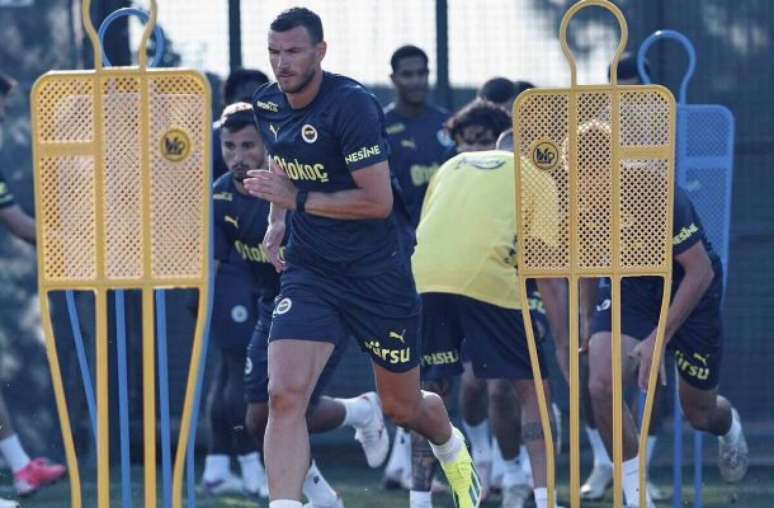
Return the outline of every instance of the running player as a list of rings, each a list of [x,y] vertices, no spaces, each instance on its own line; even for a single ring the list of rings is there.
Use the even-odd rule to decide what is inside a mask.
[[[583,500],[598,500],[603,498],[613,482],[613,465],[594,421],[592,405],[588,391],[588,355],[582,354],[581,359],[582,378],[581,393],[585,432],[593,455],[592,471],[581,487],[580,495]],[[581,280],[580,305],[582,311],[580,315],[581,331],[581,343],[588,343],[596,298],[598,279],[586,278]],[[665,399],[661,396],[662,389],[658,386],[647,440],[646,465],[650,466],[654,453],[658,434],[662,428],[663,420],[667,412],[664,406]],[[641,84],[636,57],[630,53],[624,53],[620,59],[617,72],[619,85],[636,85]],[[648,480],[647,487],[653,501],[669,500],[670,492]],[[650,73],[649,63],[645,60],[645,69]],[[633,405],[637,409],[640,401],[636,400]],[[600,116],[608,116],[607,111]],[[608,80],[610,77],[610,69],[608,69]]]
[[[397,181],[409,215],[408,234],[411,244],[409,250],[413,250],[414,231],[418,223],[423,198],[429,181],[433,174],[448,157],[454,146],[443,125],[450,114],[429,102],[429,71],[427,54],[421,49],[412,45],[405,45],[395,50],[390,60],[392,71],[390,77],[396,92],[396,100],[385,108],[386,130],[390,146],[389,166]],[[392,450],[385,469],[383,484],[386,489],[405,487],[411,489],[411,442],[409,433],[398,426]]]
[[[271,24],[268,39],[270,61],[278,82],[258,89],[254,99],[256,118],[273,160],[273,171],[251,171],[246,184],[250,193],[273,203],[264,244],[272,261],[282,274],[280,291],[273,315],[269,341],[270,412],[264,447],[273,508],[300,508],[300,490],[310,453],[305,415],[312,391],[336,344],[354,335],[363,350],[370,354],[383,410],[395,423],[420,432],[432,442],[460,508],[478,507],[480,500],[480,485],[461,433],[452,426],[441,398],[419,390],[419,300],[393,215],[393,199],[383,114],[375,97],[360,84],[348,78],[322,71],[321,63],[326,51],[320,17],[308,9],[294,8],[281,13]],[[288,209],[293,211],[285,262],[279,258],[279,248],[285,232]]]
[[[0,396],[0,452],[14,475],[14,484],[17,494],[21,496],[29,495],[62,478],[66,473],[66,469],[63,465],[55,464],[44,458],[30,459],[21,443],[15,430],[1,393]],[[16,202],[1,172],[0,174],[0,221],[10,233],[32,245],[36,243],[36,229],[35,220],[24,211]],[[15,81],[0,72],[0,147],[2,143],[2,128],[5,117],[5,106],[7,97],[16,85]],[[17,502],[0,499],[0,508],[18,508]]]
[[[234,355],[233,361],[239,363],[241,375],[245,381],[244,387],[240,383],[233,396],[243,397],[232,404],[231,423],[234,428],[247,426],[261,448],[267,416],[268,382],[267,359],[267,339],[274,299],[279,287],[279,277],[260,246],[266,227],[270,203],[248,196],[242,183],[249,168],[267,167],[265,147],[255,126],[252,107],[247,103],[236,103],[226,108],[222,117],[222,152],[230,172],[218,179],[214,187],[215,244],[216,258],[220,260],[218,272],[236,256],[245,263],[246,268],[240,275],[256,295],[258,318],[246,356],[244,348],[244,337],[250,338],[252,332],[228,326],[229,333],[242,333],[242,338],[230,339],[242,345],[241,356]],[[388,449],[382,416],[375,394],[370,393],[351,399],[335,399],[318,396],[329,376],[328,372],[338,363],[344,348],[339,347],[333,357],[327,372],[321,378],[314,395],[308,423],[314,433],[346,426],[354,427],[369,461],[382,463]],[[341,506],[341,501],[313,463],[307,473],[303,488],[312,508],[329,508]],[[255,477],[243,479],[251,492],[259,488],[263,496],[268,494],[265,483],[255,486],[263,472],[258,454],[254,453],[249,458],[249,464]],[[246,418],[244,402],[245,397],[248,402]],[[245,473],[245,460],[240,458]]]
[[[460,353],[464,339],[476,376],[487,380],[500,406],[520,407],[521,415],[514,418],[528,449],[533,471],[537,508],[547,507],[546,457],[535,389],[520,306],[515,259],[514,159],[511,151],[492,150],[498,135],[510,126],[510,116],[493,103],[478,100],[460,111],[449,122],[450,132],[461,153],[444,164],[433,179],[427,192],[417,233],[417,246],[412,262],[423,305],[423,379],[434,382],[428,385],[444,393],[448,391],[450,377],[462,373]],[[531,491],[518,460],[518,433],[506,425],[494,425],[494,432],[500,442],[507,466],[502,504],[503,508],[522,508]],[[415,464],[415,483],[411,495],[411,508],[431,507],[427,473],[423,485],[419,485],[433,458],[425,455],[424,460]],[[545,291],[547,308],[562,311],[564,303],[557,297],[557,281],[542,279],[537,285]],[[514,420],[513,416],[500,415],[495,421]],[[545,365],[540,351],[541,370],[545,376]],[[550,404],[550,390],[546,382],[546,397]],[[514,392],[520,404],[512,404]],[[558,330],[565,328],[557,322]]]
[[[701,222],[685,192],[677,187],[675,196],[673,252],[674,260],[670,307],[666,325],[666,348],[674,355],[680,375],[679,383],[680,397],[684,414],[695,429],[717,435],[719,443],[719,467],[723,478],[730,482],[737,482],[744,477],[748,464],[748,450],[738,414],[728,400],[718,394],[719,374],[722,352],[721,296],[723,292],[722,266],[704,233]],[[624,384],[636,382],[641,390],[646,389],[653,356],[662,296],[662,281],[656,278],[623,278],[621,285],[622,340]],[[610,290],[603,288],[594,316],[589,351],[589,387],[597,426],[608,450],[612,449],[611,307]],[[624,405],[623,428],[623,486],[627,503],[632,506],[639,506],[639,469],[637,427],[628,408]],[[653,504],[648,494],[648,507]]]
[[[218,363],[207,401],[207,411],[210,422],[210,438],[202,482],[203,489],[211,496],[245,491],[248,495],[255,496],[262,490],[265,498],[266,494],[265,473],[252,441],[246,434],[244,426],[244,371],[245,351],[256,322],[256,304],[257,298],[249,277],[245,277],[244,272],[249,271],[245,260],[233,249],[226,260],[219,264],[214,290],[211,329],[211,338],[219,353]],[[253,69],[236,69],[230,73],[223,86],[223,103],[227,106],[239,101],[248,102],[257,87],[269,81],[263,72]],[[221,118],[213,124],[212,174],[215,181],[228,170],[221,149]],[[241,479],[230,472],[230,457],[233,451],[238,457],[242,472]]]

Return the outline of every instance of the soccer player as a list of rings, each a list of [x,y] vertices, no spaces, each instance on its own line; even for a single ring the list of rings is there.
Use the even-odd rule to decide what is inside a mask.
[[[542,430],[518,291],[515,242],[514,158],[512,151],[492,150],[499,134],[510,126],[510,116],[494,103],[478,100],[454,115],[449,123],[450,132],[461,153],[444,164],[432,180],[427,192],[417,233],[417,247],[412,259],[413,269],[422,298],[423,378],[443,393],[448,391],[450,377],[462,373],[460,353],[464,339],[476,376],[487,380],[498,402],[511,402],[515,392],[521,413],[515,428],[502,425],[493,426],[505,457],[506,469],[502,504],[503,508],[521,508],[529,497],[531,489],[519,462],[518,427],[527,446],[534,476],[535,497],[538,508],[547,507],[546,460]],[[421,463],[415,462],[414,487],[425,491],[411,490],[411,508],[431,507],[426,474],[423,485],[417,485],[433,459],[426,455]],[[546,294],[546,308],[563,312],[562,292],[557,287],[558,281],[543,279],[537,285]],[[539,343],[540,371],[547,373]],[[550,390],[546,382],[546,397],[550,404]],[[556,321],[559,333],[565,326]]]
[[[719,443],[719,468],[724,479],[730,482],[740,481],[745,475],[748,464],[748,450],[738,413],[728,400],[718,394],[719,374],[723,342],[721,308],[723,288],[722,266],[705,235],[700,219],[686,193],[678,187],[675,196],[671,301],[666,326],[666,348],[674,355],[680,375],[679,384],[680,398],[684,414],[695,429],[717,435]],[[623,278],[621,285],[622,340],[624,384],[637,383],[640,389],[646,390],[653,356],[662,296],[662,281],[657,278]],[[594,316],[589,347],[589,387],[597,426],[608,450],[612,450],[611,291],[603,288]],[[627,503],[632,506],[639,506],[639,472],[637,428],[628,407],[624,405],[623,428],[623,486]],[[653,504],[648,494],[648,507]]]
[[[239,396],[241,400],[233,402],[229,415],[232,428],[246,426],[261,447],[268,414],[267,407],[268,393],[267,340],[274,299],[279,288],[279,278],[260,244],[266,229],[270,203],[248,195],[243,184],[248,168],[267,168],[265,146],[255,125],[252,107],[247,103],[235,103],[225,109],[222,118],[222,152],[230,172],[218,179],[214,187],[215,255],[218,260],[218,272],[236,256],[247,265],[240,275],[256,295],[259,318],[254,332],[238,330],[232,325],[227,328],[228,333],[242,333],[243,337],[230,340],[241,345],[241,355],[233,354],[233,363],[239,363],[245,385],[234,388],[232,398]],[[320,432],[346,426],[353,426],[369,461],[381,463],[389,450],[381,411],[375,393],[369,393],[350,399],[336,399],[319,396],[320,392],[344,351],[340,346],[334,354],[325,373],[321,377],[310,404],[309,425],[313,432]],[[341,500],[312,462],[305,477],[303,491],[310,502],[310,508],[331,508],[343,506]],[[249,493],[259,490],[264,497],[268,494],[259,455],[254,452],[240,459],[245,485]],[[245,354],[245,337],[250,338],[250,344]],[[248,402],[246,416],[244,402],[245,398]],[[253,477],[249,477],[246,462]]]
[[[223,86],[223,101],[224,107],[238,102],[250,102],[252,95],[259,86],[268,82],[269,79],[264,72],[256,69],[249,69],[241,68],[233,71],[229,74]],[[213,159],[212,174],[213,180],[217,180],[220,176],[228,171],[227,167],[221,153],[220,128],[220,120],[216,120],[213,125],[212,152]]]
[[[14,474],[14,486],[20,496],[30,495],[41,488],[62,478],[66,473],[66,468],[62,465],[53,463],[44,458],[30,459],[23,447],[15,431],[3,398],[0,393],[0,452]],[[36,238],[35,220],[24,211],[16,202],[0,172],[0,221],[10,233],[34,246]],[[6,99],[15,86],[15,81],[0,72],[0,145],[2,145],[2,126],[4,121]],[[11,508],[18,507],[17,502],[0,499],[0,508]]]
[[[584,354],[581,358],[582,379],[581,398],[585,423],[585,432],[591,448],[593,457],[592,471],[581,487],[581,499],[598,500],[603,498],[613,482],[613,465],[594,421],[592,404],[588,390],[588,357]],[[581,343],[588,343],[597,295],[597,286],[601,281],[591,278],[581,280],[580,304],[581,310]],[[654,453],[658,434],[662,427],[663,421],[667,413],[661,387],[657,387],[656,398],[647,440],[646,465],[650,466]],[[619,61],[618,70],[618,83],[622,85],[641,85],[636,56],[630,53],[624,53]],[[654,501],[662,501],[670,498],[670,493],[665,489],[655,484],[649,479],[647,485],[649,494]],[[649,63],[645,60],[645,69],[650,73]],[[635,401],[634,408],[639,407],[639,401]],[[610,77],[610,69],[608,69],[608,80]]]
[[[389,159],[390,169],[398,179],[414,228],[417,226],[424,196],[429,180],[441,164],[452,154],[453,144],[443,125],[450,115],[447,111],[436,106],[429,102],[429,71],[427,54],[420,48],[408,44],[397,49],[390,59],[392,71],[390,78],[396,90],[397,99],[385,108],[385,118],[386,130],[391,149]]]
[[[314,386],[337,343],[353,336],[370,356],[383,409],[396,424],[415,430],[430,440],[460,508],[476,508],[480,502],[480,485],[462,434],[452,426],[441,398],[419,390],[419,300],[393,212],[393,198],[383,113],[375,97],[356,81],[320,69],[326,50],[320,17],[306,8],[284,10],[271,24],[268,41],[270,59],[277,82],[260,88],[254,98],[256,118],[272,159],[273,171],[251,171],[246,184],[250,193],[273,203],[264,244],[275,267],[282,272],[280,292],[274,310],[269,340],[269,418],[264,445],[272,508],[300,508],[300,490],[310,455],[305,414]],[[284,261],[278,257],[288,210],[293,210]]]
[[[409,215],[408,234],[410,244],[409,251],[413,250],[414,231],[418,223],[423,197],[430,179],[441,163],[445,162],[454,146],[443,125],[450,114],[429,102],[429,62],[427,54],[421,49],[412,45],[405,45],[395,50],[390,59],[392,71],[390,77],[396,92],[396,100],[385,107],[385,120],[390,149],[389,166],[397,181]],[[410,489],[411,477],[411,442],[409,433],[398,426],[390,456],[386,465],[383,483],[386,489],[405,487]]]

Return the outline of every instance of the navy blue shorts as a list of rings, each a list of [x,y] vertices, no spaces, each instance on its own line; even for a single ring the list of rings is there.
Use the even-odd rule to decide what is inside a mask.
[[[419,365],[420,355],[419,333],[420,321],[420,305],[413,279],[407,266],[397,262],[390,270],[370,277],[357,277],[341,275],[331,276],[289,264],[282,275],[280,291],[274,310],[269,340],[293,339],[328,342],[337,344],[354,336],[363,351],[367,352],[374,363],[392,372],[405,372]]]
[[[247,350],[247,357],[245,365],[245,396],[248,403],[266,403],[268,399],[268,341],[275,299],[262,299],[258,300],[257,306],[259,315],[259,319],[256,325]],[[347,342],[342,340],[336,346],[318,381],[311,398],[310,406],[316,404],[342,358],[346,350]]]
[[[722,286],[722,274],[716,274],[712,284],[695,308],[667,345],[667,350],[674,355],[680,374],[684,381],[697,389],[710,390],[718,387],[722,354],[723,331],[721,314]],[[662,295],[661,291],[653,291],[654,284],[647,284],[648,291],[642,291],[643,285],[635,278],[625,278],[621,284],[622,298],[621,313],[622,333],[640,341],[648,337],[658,325]],[[609,285],[604,285],[599,289],[600,294],[592,325],[592,333],[610,332],[612,328],[611,289]]]
[[[247,267],[225,262],[219,265],[214,288],[210,335],[213,342],[219,348],[231,351],[244,353],[249,342],[257,320],[256,303],[257,294],[251,284],[251,278]]]
[[[462,372],[461,350],[464,349],[473,366],[475,376],[482,379],[533,379],[524,325],[520,310],[505,308],[460,295],[441,293],[423,293],[422,298],[423,327],[422,332],[422,380],[440,379],[458,375]],[[542,341],[536,322],[533,320],[538,347],[538,353],[542,377],[546,378],[547,372],[541,345]]]

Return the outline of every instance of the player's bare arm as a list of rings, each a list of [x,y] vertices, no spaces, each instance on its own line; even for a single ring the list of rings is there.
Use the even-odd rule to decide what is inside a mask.
[[[13,235],[27,242],[32,245],[36,245],[36,231],[35,220],[21,209],[17,204],[0,209],[0,220],[8,229]]]
[[[681,265],[685,272],[685,276],[681,282],[670,304],[665,333],[666,344],[690,315],[711,284],[714,277],[714,270],[702,242],[698,242],[682,253],[675,256],[675,261]],[[639,384],[642,389],[647,389],[648,378],[655,345],[656,330],[653,330],[646,340],[640,343],[632,354],[640,358]]]
[[[357,220],[386,218],[391,213],[393,202],[389,166],[386,160],[351,173],[357,188],[330,193],[309,192],[304,209],[305,213],[334,219]],[[288,209],[295,209],[298,191],[285,174],[255,170],[248,173],[251,177],[245,181],[245,186],[252,195],[271,201],[272,207],[276,205]]]

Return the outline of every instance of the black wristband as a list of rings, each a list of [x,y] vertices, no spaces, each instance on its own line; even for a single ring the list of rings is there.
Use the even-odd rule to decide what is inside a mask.
[[[296,201],[296,212],[305,212],[305,206],[308,196],[308,191],[302,190],[297,192]]]

